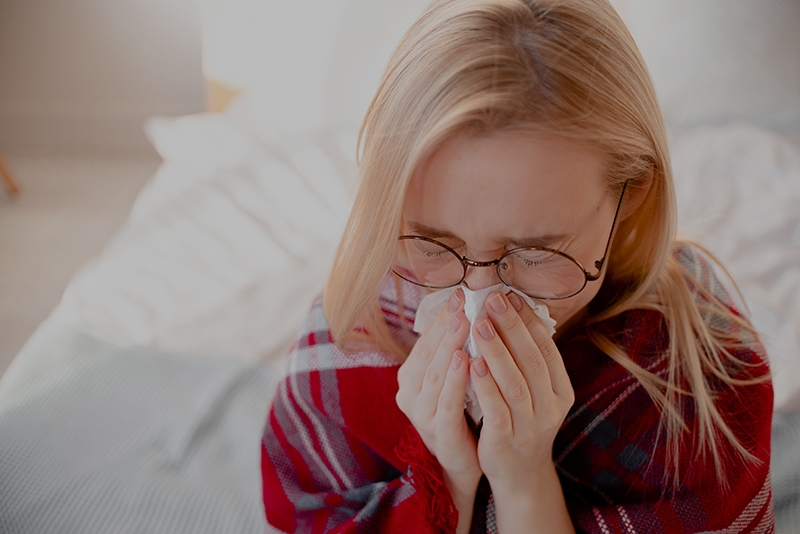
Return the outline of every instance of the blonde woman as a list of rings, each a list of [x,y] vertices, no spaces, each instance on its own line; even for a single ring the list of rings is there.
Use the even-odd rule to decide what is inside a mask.
[[[664,128],[652,83],[630,34],[606,0],[435,0],[406,34],[391,57],[363,124],[360,139],[360,187],[324,296],[315,305],[292,353],[265,428],[262,453],[263,498],[269,524],[287,532],[545,532],[773,532],[769,466],[772,395],[765,355],[751,326],[743,319],[698,247],[676,240],[674,194]],[[453,293],[421,336],[412,330],[421,300]],[[470,322],[465,315],[465,300],[495,285],[482,302],[487,316]],[[464,411],[465,394],[473,388],[483,416],[474,421]],[[463,351],[470,332],[480,357]],[[553,338],[546,329],[547,315],[557,322]]]

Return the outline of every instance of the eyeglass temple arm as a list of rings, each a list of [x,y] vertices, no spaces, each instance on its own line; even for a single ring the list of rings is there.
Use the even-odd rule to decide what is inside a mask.
[[[597,274],[592,275],[587,272],[585,272],[588,281],[595,281],[600,277],[604,265],[607,258],[616,225],[617,220],[628,181],[626,180],[623,187],[612,224],[612,228],[606,245],[604,254],[602,259],[595,262],[595,266],[598,270]]]

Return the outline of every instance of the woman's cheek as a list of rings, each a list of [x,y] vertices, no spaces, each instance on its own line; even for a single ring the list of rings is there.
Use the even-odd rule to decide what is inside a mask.
[[[560,325],[564,324],[567,321],[575,314],[575,311],[571,310],[571,305],[569,308],[565,308],[562,303],[556,304],[549,304],[548,302],[548,307],[550,315],[556,322],[556,329]]]
[[[545,301],[549,311],[550,316],[556,321],[556,329],[567,323],[587,306],[597,293],[594,287],[587,287],[580,293],[574,297],[562,300]]]

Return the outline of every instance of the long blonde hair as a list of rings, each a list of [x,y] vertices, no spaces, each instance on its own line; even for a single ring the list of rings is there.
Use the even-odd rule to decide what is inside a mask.
[[[709,372],[728,384],[739,384],[726,369],[732,345],[731,337],[706,325],[694,297],[703,288],[674,258],[676,209],[666,135],[656,94],[644,62],[629,32],[611,5],[605,0],[435,0],[403,37],[389,61],[360,131],[360,186],[325,292],[323,305],[335,340],[344,347],[357,333],[369,332],[371,345],[404,358],[409,350],[393,339],[381,317],[377,303],[379,290],[392,261],[407,185],[416,168],[447,138],[462,131],[489,132],[504,129],[536,131],[591,145],[605,152],[609,161],[605,176],[610,191],[618,195],[625,181],[629,191],[652,184],[638,209],[620,223],[611,248],[605,283],[619,288],[614,299],[590,322],[598,322],[634,308],[650,308],[662,312],[670,329],[669,370],[666,380],[637,365],[623,349],[598,333],[591,334],[596,345],[635,376],[660,408],[676,476],[678,448],[685,425],[681,409],[681,398],[691,394],[696,406],[702,450],[712,452],[720,479],[724,480],[719,439],[722,435],[743,459],[755,460],[728,427],[713,402],[714,394],[705,377]],[[739,342],[755,343],[751,328],[711,294],[707,306],[742,326]]]

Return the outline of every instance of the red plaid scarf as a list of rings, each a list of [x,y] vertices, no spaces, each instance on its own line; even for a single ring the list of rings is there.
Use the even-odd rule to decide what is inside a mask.
[[[457,513],[442,481],[441,469],[395,402],[398,364],[390,355],[375,351],[345,353],[334,345],[320,300],[316,302],[287,364],[287,374],[278,389],[264,431],[262,445],[263,498],[268,522],[282,531],[310,533],[335,532],[454,532]],[[733,389],[721,386],[716,402],[731,429],[761,463],[744,465],[726,448],[723,459],[731,490],[720,490],[713,459],[695,454],[692,444],[697,434],[692,402],[686,400],[683,413],[690,430],[680,456],[680,484],[665,488],[666,450],[663,433],[658,431],[660,413],[638,380],[596,348],[585,336],[579,336],[560,346],[577,398],[554,443],[554,456],[571,515],[577,531],[603,534],[672,532],[769,533],[775,531],[769,471],[772,390],[770,382]],[[602,331],[616,340],[638,364],[662,376],[666,369],[667,330],[662,316],[655,311],[633,310],[602,323]],[[401,325],[400,312],[411,325],[421,294],[416,286],[401,282],[403,310],[398,309],[395,279],[387,278],[380,300],[386,322],[399,337],[410,335]],[[722,286],[699,255],[686,246],[677,249],[677,258],[711,291],[728,301]],[[496,532],[491,491],[484,477],[476,499],[472,532]],[[767,373],[766,363],[760,353],[742,349],[735,355],[753,366],[749,372]],[[716,328],[735,328],[723,322]]]

